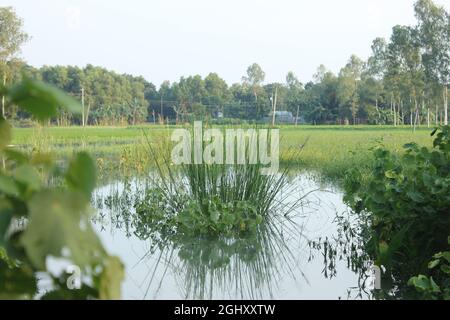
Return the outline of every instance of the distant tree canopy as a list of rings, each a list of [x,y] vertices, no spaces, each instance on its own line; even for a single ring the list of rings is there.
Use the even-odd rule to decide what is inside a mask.
[[[307,122],[319,124],[408,124],[412,125],[438,123],[446,124],[448,120],[448,88],[450,80],[450,15],[444,8],[436,5],[430,0],[418,0],[414,6],[417,22],[414,26],[394,26],[390,40],[378,38],[373,41],[371,55],[365,62],[353,54],[345,65],[336,75],[321,64],[311,82],[302,85],[293,71],[288,72],[284,83],[264,83],[266,74],[258,63],[250,64],[240,82],[229,85],[216,73],[210,73],[204,79],[199,75],[182,77],[176,82],[165,81],[158,88],[143,78],[112,72],[102,68],[89,65],[83,68],[68,66],[46,66],[37,69],[24,64],[20,67],[24,73],[55,85],[84,102],[83,119],[61,112],[61,116],[53,121],[59,124],[131,124],[169,120],[178,122],[217,117],[260,121],[269,115],[276,99],[276,109],[291,111],[295,117],[297,114]],[[26,38],[20,31],[21,21],[15,18],[16,34],[23,35],[17,39],[16,50]],[[5,116],[17,119],[27,118],[26,114],[10,109]],[[4,42],[0,30],[0,49]],[[3,56],[0,50],[0,62]]]

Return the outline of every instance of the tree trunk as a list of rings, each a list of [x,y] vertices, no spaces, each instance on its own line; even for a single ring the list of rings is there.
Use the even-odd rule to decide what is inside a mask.
[[[393,116],[394,126],[398,125],[397,124],[397,120],[396,109],[396,105],[394,100],[393,105]]]
[[[6,96],[2,95],[2,114],[3,118],[6,118],[5,109],[5,97]],[[3,75],[3,85],[5,88],[6,84],[6,71]]]
[[[448,88],[446,84],[444,87],[444,120],[444,125],[448,125]]]
[[[415,105],[414,114],[415,112],[414,117],[413,130],[415,133],[416,127],[417,118],[418,114],[417,100],[415,97],[414,102],[414,107]]]
[[[90,111],[91,104],[89,101],[88,106],[85,117],[85,122],[84,126],[86,126],[88,124],[88,120]]]
[[[438,104],[436,104],[435,109],[435,125],[438,126],[439,124],[439,117],[438,119],[439,113],[438,115],[439,111],[438,108]]]
[[[398,123],[402,125],[403,125],[405,121],[404,116],[404,111],[403,100],[401,100],[400,103],[400,108],[401,118],[401,122]]]
[[[81,88],[81,96],[82,112],[82,126],[86,125],[85,124],[85,113],[84,96],[84,88]]]

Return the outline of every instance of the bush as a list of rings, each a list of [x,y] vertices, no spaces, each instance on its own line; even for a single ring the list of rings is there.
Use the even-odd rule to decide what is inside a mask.
[[[406,297],[417,297],[406,284],[411,277],[418,274],[426,274],[434,271],[428,269],[428,263],[434,252],[443,252],[447,247],[447,240],[450,227],[450,127],[446,126],[433,131],[432,135],[436,135],[432,150],[413,143],[404,145],[405,151],[403,155],[394,154],[381,147],[374,149],[375,165],[369,178],[363,179],[362,174],[357,170],[353,170],[348,176],[345,182],[345,201],[358,213],[367,217],[370,225],[370,233],[366,236],[365,249],[374,260],[375,264],[386,267],[397,293]],[[436,283],[448,284],[448,273],[436,273],[432,276]]]

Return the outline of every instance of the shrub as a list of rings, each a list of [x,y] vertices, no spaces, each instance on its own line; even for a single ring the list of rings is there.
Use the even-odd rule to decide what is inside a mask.
[[[364,179],[358,170],[353,170],[345,181],[346,201],[358,213],[368,217],[371,232],[366,236],[365,248],[376,264],[385,266],[392,279],[394,286],[399,294],[407,296],[411,293],[406,284],[411,277],[418,274],[429,274],[428,263],[433,253],[445,251],[447,244],[447,239],[450,228],[450,127],[446,126],[433,131],[432,136],[436,135],[432,150],[413,143],[404,145],[405,153],[401,155],[392,153],[381,147],[374,149],[375,164],[370,177]],[[448,283],[448,273],[435,273],[432,278],[438,283]]]

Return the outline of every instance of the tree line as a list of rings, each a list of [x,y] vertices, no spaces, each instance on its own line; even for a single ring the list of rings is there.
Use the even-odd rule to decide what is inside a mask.
[[[418,0],[414,6],[417,23],[412,26],[397,25],[393,29],[390,39],[376,38],[372,44],[372,55],[365,61],[352,54],[345,66],[336,75],[321,64],[310,82],[303,84],[291,70],[283,83],[264,83],[265,73],[257,63],[250,65],[241,82],[229,85],[217,73],[210,73],[204,78],[199,75],[184,77],[175,82],[164,81],[158,88],[144,78],[112,72],[100,67],[89,65],[83,68],[72,66],[46,66],[36,69],[17,58],[21,44],[29,38],[21,30],[22,22],[11,8],[0,8],[0,72],[3,76],[3,83],[12,82],[24,75],[35,77],[58,87],[81,100],[83,105],[83,115],[75,117],[63,111],[53,122],[60,125],[81,124],[99,125],[130,124],[167,121],[178,122],[209,118],[224,121],[243,120],[251,122],[262,121],[274,110],[285,110],[309,123],[322,124],[389,124],[393,125],[448,124],[448,88],[450,80],[450,14],[442,7],[434,4],[432,0]],[[3,111],[4,116],[19,121],[30,117],[27,113],[11,108]]]

